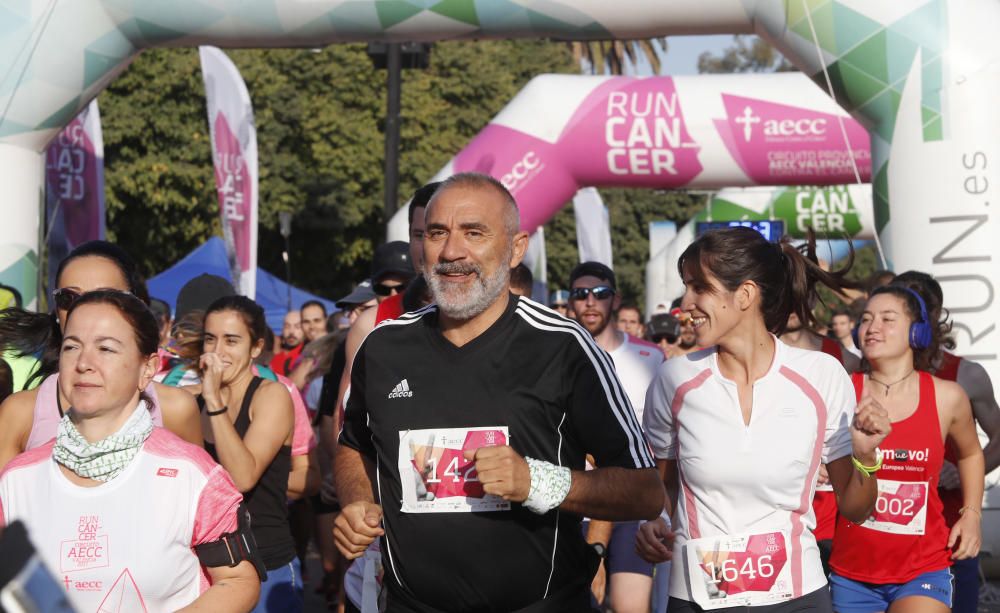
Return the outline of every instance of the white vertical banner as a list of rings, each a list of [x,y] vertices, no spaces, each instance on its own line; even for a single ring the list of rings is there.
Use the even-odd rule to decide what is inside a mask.
[[[258,152],[252,105],[247,88],[237,68],[222,51],[214,47],[202,46],[199,51],[205,88],[216,182],[220,206],[222,226],[233,283],[244,296],[254,299],[257,262]]]
[[[576,231],[580,262],[594,261],[602,263],[613,269],[609,214],[596,188],[588,187],[578,191],[573,199],[574,211],[576,223]]]
[[[533,275],[532,300],[544,304],[548,304],[547,271],[547,261],[545,245],[544,227],[540,226],[529,238],[528,248],[522,261],[529,269]]]
[[[670,262],[667,248],[677,236],[677,229],[674,221],[650,221],[649,228],[649,240],[650,258],[646,267],[646,300],[645,311],[647,319],[652,315],[657,305],[663,303],[668,305],[676,296],[669,296],[667,282],[672,267],[676,266],[676,259]]]

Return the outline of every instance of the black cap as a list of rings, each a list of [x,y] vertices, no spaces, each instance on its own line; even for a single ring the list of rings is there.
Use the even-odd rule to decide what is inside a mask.
[[[664,314],[656,314],[651,317],[646,328],[646,332],[649,337],[662,336],[666,336],[669,342],[675,342],[680,335],[681,329],[681,325],[678,319],[670,314],[662,313]]]
[[[577,265],[572,271],[569,278],[569,282],[571,289],[573,283],[582,276],[592,276],[603,280],[609,284],[611,288],[617,291],[616,282],[614,273],[609,267],[602,263],[594,261],[588,261]]]
[[[342,309],[352,307],[366,303],[377,297],[372,288],[372,284],[370,279],[365,279],[354,288],[352,292],[336,301],[335,304],[338,309]]]
[[[179,320],[189,313],[197,310],[206,311],[211,304],[220,298],[237,294],[232,284],[227,280],[219,276],[204,273],[187,282],[181,289],[178,294],[175,311],[175,319]]]
[[[373,257],[371,282],[376,285],[386,276],[390,274],[397,274],[408,279],[414,277],[415,273],[409,251],[409,243],[402,241],[394,241],[377,246]]]

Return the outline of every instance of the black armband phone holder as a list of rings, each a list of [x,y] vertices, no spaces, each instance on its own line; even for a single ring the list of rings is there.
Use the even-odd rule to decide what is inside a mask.
[[[195,546],[194,550],[201,564],[207,567],[218,567],[223,566],[234,567],[244,560],[251,561],[262,583],[267,579],[267,573],[258,551],[256,541],[251,529],[251,519],[245,503],[241,503],[238,509],[238,525],[236,531],[222,535],[219,540]]]

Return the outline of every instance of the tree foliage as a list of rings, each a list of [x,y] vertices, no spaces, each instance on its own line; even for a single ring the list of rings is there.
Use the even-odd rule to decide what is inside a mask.
[[[247,83],[254,106],[260,162],[259,265],[283,277],[278,211],[294,213],[291,256],[293,283],[320,294],[337,298],[368,273],[369,258],[385,231],[382,217],[385,87],[386,71],[374,70],[363,45],[334,45],[322,50],[240,50],[228,52]],[[213,234],[220,234],[205,103],[197,50],[191,49],[162,49],[144,52],[100,97],[104,132],[109,236],[135,255],[147,275],[162,271]],[[404,200],[456,154],[532,77],[544,72],[577,72],[567,46],[547,41],[442,42],[433,47],[430,69],[403,72],[399,194]]]
[[[698,57],[698,72],[705,74],[728,73],[769,72],[783,72],[797,70],[780,53],[764,40],[756,36],[735,35],[733,46],[726,48],[719,56],[706,51]]]

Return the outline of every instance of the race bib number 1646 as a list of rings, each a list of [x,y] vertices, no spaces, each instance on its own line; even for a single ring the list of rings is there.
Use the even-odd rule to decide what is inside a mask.
[[[688,541],[685,545],[691,594],[696,603],[705,609],[740,606],[754,606],[784,602],[792,597],[786,535],[782,532],[710,537]]]
[[[475,469],[475,463],[465,459],[463,452],[489,446],[508,445],[509,436],[507,426],[490,427],[429,429],[400,432],[398,466],[403,496],[401,512],[410,513],[482,512],[510,510],[510,502],[484,492]]]

